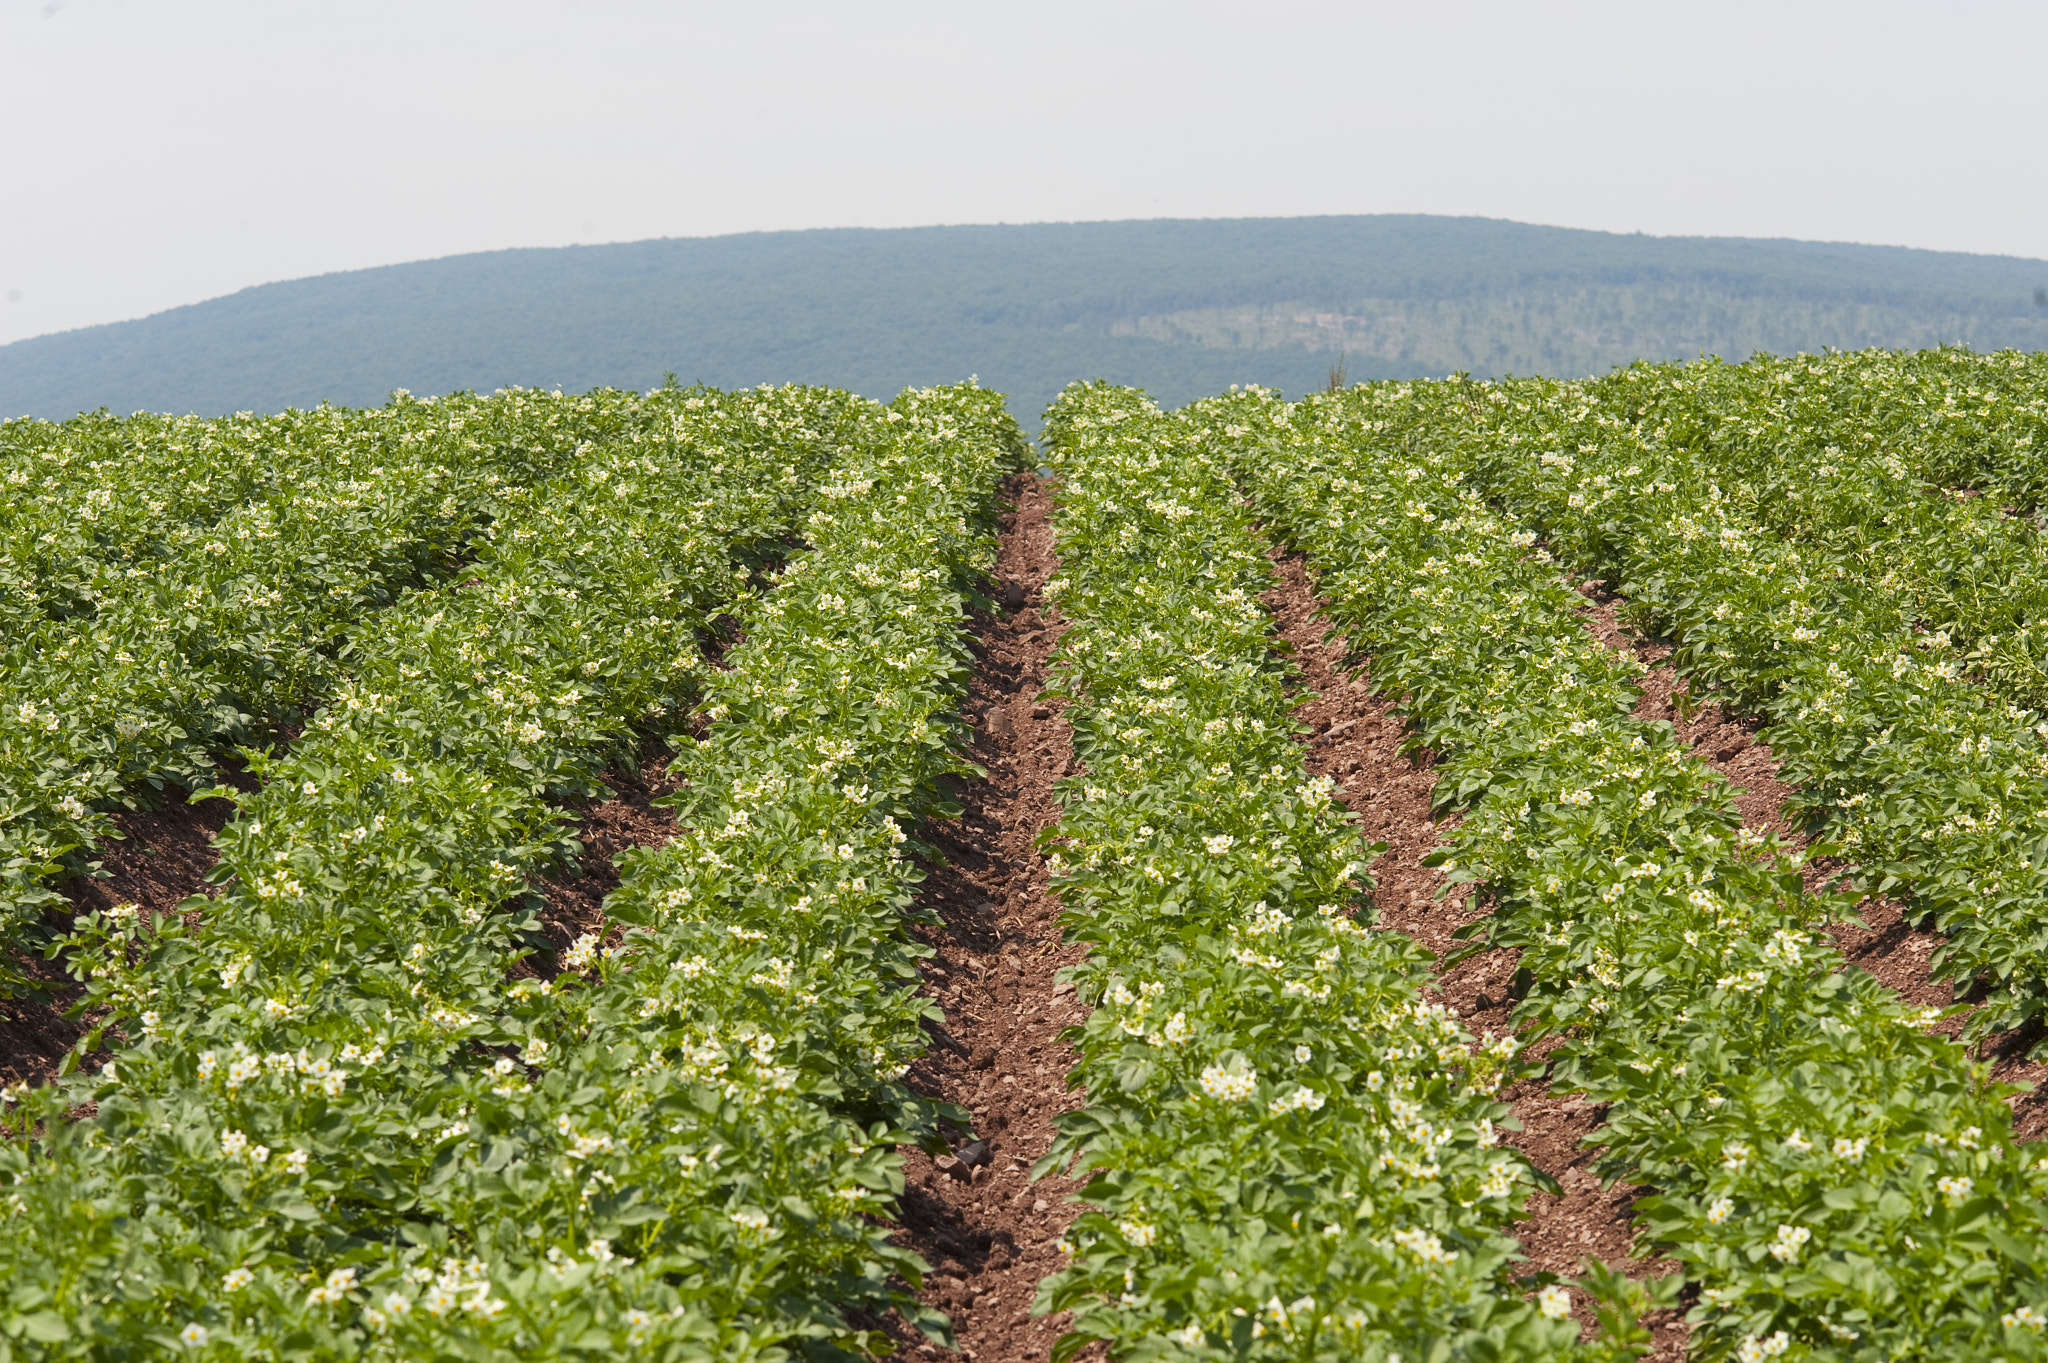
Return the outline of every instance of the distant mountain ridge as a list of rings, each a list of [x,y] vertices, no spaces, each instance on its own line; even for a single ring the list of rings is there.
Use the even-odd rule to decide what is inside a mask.
[[[1252,381],[1295,393],[1320,385],[1341,353],[1353,379],[1470,373],[1587,374],[1629,361],[1890,345],[2048,348],[2048,260],[1769,239],[1645,237],[1456,217],[1377,215],[1281,219],[1184,220],[780,232],[470,254],[268,284],[141,319],[26,339],[0,348],[0,414],[58,418],[97,408],[217,412],[380,402],[396,387],[422,394],[513,385],[645,388],[667,374],[728,387],[787,381],[826,383],[873,395],[979,374],[1029,424],[1066,381],[1097,376],[1146,387],[1167,404]]]

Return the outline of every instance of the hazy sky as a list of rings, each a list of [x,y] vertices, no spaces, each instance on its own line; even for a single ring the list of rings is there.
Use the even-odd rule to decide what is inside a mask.
[[[1059,2],[701,4],[540,0],[0,0],[0,341],[144,314],[267,281],[476,250],[819,226],[1393,212],[1473,214],[1619,231],[1837,239],[2048,258],[2048,4],[1939,3],[1343,3]]]

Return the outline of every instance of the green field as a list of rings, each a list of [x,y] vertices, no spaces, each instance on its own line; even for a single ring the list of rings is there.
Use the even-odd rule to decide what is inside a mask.
[[[970,1232],[1005,1213],[975,1169],[1022,1099],[1082,1091],[1030,1175],[1080,1174],[1032,1310],[1063,1313],[1056,1359],[1099,1341],[1117,1360],[1478,1360],[1639,1358],[1677,1329],[1700,1359],[2032,1359],[2048,1352],[2048,1159],[2013,1113],[2048,1022],[2048,360],[2036,352],[1873,351],[1632,365],[1596,379],[1381,379],[1299,397],[1247,386],[1173,406],[1105,380],[1066,385],[1034,445],[990,387],[911,388],[883,404],[831,387],[525,389],[214,418],[104,415],[0,423],[5,639],[0,676],[0,983],[16,1010],[72,1011],[78,1036],[60,1071],[8,1087],[0,1152],[0,1358],[822,1359],[949,1351],[977,1304],[939,1310],[930,1265],[896,1233],[937,1196]],[[990,695],[1061,717],[1057,820],[1033,835],[1082,961],[1062,975],[1085,1019],[981,1108],[943,1102],[920,1067],[1012,1025],[935,988],[943,831],[1001,782]],[[1374,880],[1393,854],[1359,828],[1387,773],[1312,775],[1301,662],[1273,618],[1274,556],[1298,555],[1344,669],[1370,679],[1428,783],[1441,883],[1472,887],[1461,951],[1502,953],[1515,985],[1504,1025],[1479,1031],[1438,992],[1449,962],[1380,923]],[[1630,1257],[1536,1268],[1521,1242],[1558,1183],[1506,1100],[1533,1087],[1593,1106],[1599,1175],[1635,1187]],[[1594,596],[1683,679],[1685,703],[1748,719],[1790,791],[1779,831],[1747,821],[1712,756],[1637,708],[1652,663],[1587,628]],[[176,912],[74,903],[131,828],[196,800],[231,803],[215,866]],[[564,937],[549,906],[622,774],[661,769],[671,829],[618,853],[599,911]],[[1961,1002],[1917,1004],[1845,954],[1845,924],[1881,905],[1934,944],[1909,981]],[[997,568],[1022,531],[1004,491],[1049,476],[1057,563],[1028,593]],[[1033,611],[1049,672],[1002,674],[993,632]],[[904,1174],[918,1149],[958,1171],[943,1195]],[[985,964],[1022,975],[1014,940]]]

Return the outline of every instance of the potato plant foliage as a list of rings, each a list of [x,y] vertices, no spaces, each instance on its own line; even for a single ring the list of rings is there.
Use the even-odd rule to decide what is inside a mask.
[[[25,420],[0,423],[0,475],[8,494],[0,511],[0,937],[18,948],[42,943],[41,915],[60,899],[51,882],[88,866],[112,808],[176,797],[218,781],[216,764],[234,744],[265,741],[304,716],[341,672],[335,654],[355,626],[402,594],[455,573],[510,497],[572,458],[581,445],[618,434],[634,421],[631,395],[604,391],[580,397],[516,390],[485,398],[462,394],[425,402],[400,394],[382,410],[319,409],[261,418],[86,417],[62,424]],[[27,989],[27,978],[0,960],[0,993]]]
[[[2027,1025],[2048,1012],[2048,752],[2048,686],[2048,548],[2020,504],[2037,493],[2029,458],[2044,427],[2036,358],[1941,353],[1690,367],[1640,366],[1595,383],[1474,386],[1447,426],[1471,445],[1483,483],[1577,570],[1609,578],[1645,626],[1671,636],[1694,693],[1767,718],[1766,738],[1799,789],[1793,808],[1856,864],[1855,885],[1902,899],[1947,935],[1932,964],[1964,994],[1986,985],[1992,996],[1969,1020],[1972,1036]]]
[[[917,1269],[861,1219],[901,1183],[886,1145],[919,1109],[895,1081],[918,1029],[892,922],[908,880],[887,815],[918,811],[939,771],[958,766],[943,717],[959,676],[960,583],[984,560],[994,472],[1018,441],[998,402],[974,389],[909,395],[890,410],[821,389],[672,390],[622,397],[619,434],[579,446],[553,476],[505,495],[462,580],[409,593],[350,634],[334,689],[286,757],[250,756],[265,784],[239,802],[200,928],[125,912],[81,917],[67,945],[103,1027],[124,1034],[112,1066],[10,1099],[1,1349],[38,1356],[349,1357],[781,1357],[788,1342],[844,1335],[844,1303],[888,1299],[887,1275]],[[731,723],[740,678],[773,674],[806,736],[829,735],[833,758],[790,773],[814,797],[801,834],[764,816],[760,861],[846,877],[809,919],[747,898],[780,878],[703,880],[715,857],[652,890],[652,863],[634,868],[620,933],[599,928],[540,974],[514,971],[532,951],[530,877],[567,851],[560,798],[598,793],[601,769],[707,698],[700,648],[716,615],[749,612],[754,579],[805,533],[818,548],[794,560],[731,671],[709,686],[714,722]],[[897,621],[909,653],[855,661],[874,613]],[[689,753],[696,798],[737,736]],[[803,602],[814,592],[849,610],[834,636]],[[725,974],[776,929],[753,973]],[[804,620],[774,656],[774,618]],[[716,843],[733,866],[745,840]]]
[[[1455,382],[1368,388],[1288,405],[1256,392],[1199,405],[1209,432],[1227,447],[1263,510],[1310,554],[1337,622],[1383,691],[1403,699],[1417,738],[1440,754],[1439,808],[1463,813],[1441,856],[1446,869],[1485,888],[1493,910],[1477,927],[1483,942],[1518,947],[1527,992],[1516,1013],[1528,1036],[1560,1035],[1552,1079],[1612,1106],[1598,1135],[1608,1172],[1657,1189],[1636,1204],[1643,1247],[1676,1256],[1701,1290],[1691,1317],[1702,1358],[2037,1358],[2048,1294],[2040,1266],[2048,1249],[2048,1160],[2012,1142],[2005,1092],[1957,1041],[1927,1032],[1939,1013],[1909,1007],[1843,960],[1818,927],[1849,902],[1804,891],[1799,853],[1742,827],[1726,787],[1662,725],[1632,719],[1638,663],[1603,647],[1584,627],[1552,551],[1487,494],[1518,504],[1503,469],[1538,484],[1591,453],[1540,446],[1515,464],[1473,431],[1495,390]],[[1571,503],[1600,499],[1622,478],[1656,480],[1648,462],[1564,495],[1547,529],[1569,543]],[[1686,504],[1664,481],[1665,516],[1683,522]],[[1748,553],[1716,529],[1700,538],[1724,553]]]
[[[1078,1312],[1060,1356],[1095,1338],[1124,1358],[1339,1360],[1567,1358],[1620,1354],[1634,1338],[1618,1283],[1602,1278],[1613,1329],[1582,1347],[1567,1285],[1518,1278],[1508,1226],[1538,1179],[1496,1136],[1498,1086],[1522,1072],[1512,1038],[1471,1038],[1444,1006],[1423,1000],[1427,956],[1402,936],[1371,932],[1357,902],[1371,857],[1322,781],[1305,775],[1285,667],[1274,655],[1259,595],[1271,578],[1260,538],[1213,440],[1128,389],[1071,387],[1049,414],[1050,460],[1059,477],[1059,573],[1048,589],[1075,624],[1058,648],[1083,773],[1064,783],[1065,816],[1052,832],[1054,870],[1075,934],[1092,944],[1076,983],[1098,1008],[1076,1037],[1090,1105],[1066,1118],[1046,1169],[1078,1154],[1088,1210],[1069,1232],[1070,1267],[1046,1282],[1040,1305]]]
[[[1080,1171],[1082,1209],[1036,1307],[1074,1313],[1055,1355],[1245,1363],[1477,1363],[1640,1356],[1646,1307],[1684,1302],[1699,1360],[2016,1360],[2048,1357],[2048,1158],[2015,1141],[2006,1087],[1966,1043],[2048,1018],[2048,550],[2041,535],[2048,406],[2042,357],[1939,351],[1633,366],[1592,381],[1378,383],[1289,402],[1254,388],[1165,413],[1135,390],[1077,383],[1048,412],[1046,461],[1058,481],[1057,676],[1080,761],[1043,843],[1084,961],[1071,976],[1092,1014],[1071,1032],[1087,1097],[1038,1168]],[[919,821],[953,816],[947,781],[974,779],[961,716],[1006,477],[1035,459],[998,397],[969,383],[876,403],[817,387],[396,398],[382,410],[0,424],[0,941],[66,962],[92,1029],[54,1084],[8,1089],[0,1113],[0,1359],[847,1360],[889,1352],[888,1313],[943,1344],[949,1322],[916,1301],[926,1265],[890,1240],[905,1146],[974,1120],[905,1082],[939,1012],[918,991]],[[1370,919],[1373,858],[1298,741],[1296,682],[1261,603],[1275,546],[1304,552],[1334,627],[1436,765],[1445,873],[1479,890],[1469,943],[1518,951],[1513,1034],[1475,1036],[1431,996],[1428,954]],[[1682,1270],[1647,1285],[1593,1262],[1580,1280],[1529,1271],[1513,1235],[1545,1177],[1499,1137],[1536,1042],[1551,1086],[1602,1104],[1600,1171],[1635,1184],[1638,1248]],[[1745,828],[1727,784],[1664,725],[1634,718],[1644,666],[1592,636],[1574,583],[1592,575],[1674,645],[1692,694],[1762,718],[1812,849]],[[91,870],[117,810],[197,792],[234,802],[211,896],[154,921],[133,907],[59,918],[61,877]],[[675,838],[625,855],[602,917],[558,950],[541,934],[542,884],[578,856],[567,806],[668,742]],[[1824,930],[1870,892],[1893,896],[1945,934],[1934,965],[1975,1003],[1960,1039],[1847,963]],[[232,754],[259,780],[253,792],[214,784]]]

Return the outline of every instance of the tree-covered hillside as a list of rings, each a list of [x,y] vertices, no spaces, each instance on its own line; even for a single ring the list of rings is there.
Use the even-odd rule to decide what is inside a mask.
[[[1170,403],[1246,381],[1297,392],[1320,384],[1341,353],[1352,378],[1415,376],[1449,372],[1586,374],[1632,359],[1960,342],[1979,348],[2048,346],[2048,262],[1881,247],[1769,240],[1627,236],[1471,218],[1373,216],[803,231],[482,253],[270,284],[142,319],[25,340],[0,348],[0,412],[58,417],[98,407],[202,412],[380,401],[395,387],[425,393],[507,386],[646,386],[665,374],[727,386],[796,380],[877,393],[977,374],[1029,422],[1069,379],[1090,375],[1145,387]]]

